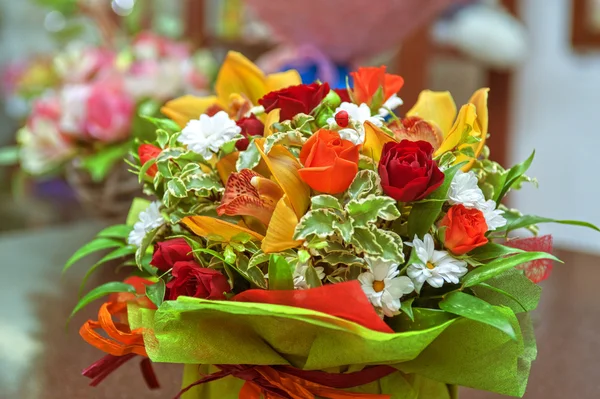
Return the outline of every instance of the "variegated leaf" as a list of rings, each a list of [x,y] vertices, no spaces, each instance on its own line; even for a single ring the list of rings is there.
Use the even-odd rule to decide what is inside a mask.
[[[371,194],[378,195],[382,194],[381,181],[379,176],[374,170],[360,170],[357,174],[347,192],[350,199],[355,199],[355,200],[366,197]]]
[[[310,211],[301,218],[295,229],[295,233],[293,239],[296,240],[306,239],[309,235],[315,235],[321,238],[327,237],[335,233],[335,231],[332,226],[337,217],[335,213],[327,209],[319,209]]]
[[[346,209],[355,222],[354,226],[366,226],[370,223],[376,222],[378,218],[389,221],[394,220],[400,217],[400,213],[396,205],[396,201],[392,198],[385,196],[376,196],[372,194],[364,198],[352,200],[346,205]]]
[[[319,195],[311,198],[312,205],[311,208],[313,210],[324,208],[328,208],[343,211],[342,206],[337,198],[333,196],[329,195]]]

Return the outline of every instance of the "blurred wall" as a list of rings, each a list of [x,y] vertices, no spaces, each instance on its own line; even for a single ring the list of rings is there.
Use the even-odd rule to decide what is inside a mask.
[[[511,196],[511,204],[526,213],[555,218],[585,220],[600,226],[600,158],[598,152],[600,148],[600,53],[580,54],[571,49],[570,38],[571,0],[521,0],[521,15],[530,31],[531,48],[528,61],[518,73],[514,82],[512,110],[511,164],[523,161],[536,148],[536,158],[529,174],[538,178],[540,186],[538,190],[528,186]],[[586,229],[560,225],[542,225],[542,232],[554,234],[556,245],[600,253],[600,234]]]

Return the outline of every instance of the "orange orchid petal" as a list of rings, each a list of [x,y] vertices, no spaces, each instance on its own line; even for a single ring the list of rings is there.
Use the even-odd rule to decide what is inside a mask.
[[[226,242],[230,241],[235,236],[241,233],[245,233],[260,241],[265,237],[251,230],[213,217],[205,216],[191,216],[183,219],[182,222],[197,235],[203,237],[207,237],[213,235],[221,237]]]
[[[407,117],[416,116],[436,125],[440,128],[445,138],[449,133],[451,128],[456,117],[457,111],[456,105],[451,95],[448,91],[440,92],[435,92],[428,90],[424,90],[420,94],[416,103],[406,114]]]
[[[253,104],[257,104],[259,99],[268,92],[266,81],[266,77],[260,69],[248,59],[238,52],[229,51],[220,69],[215,85],[215,89],[220,103],[227,104],[231,94],[241,94],[246,96]]]
[[[283,72],[270,74],[266,77],[266,81],[267,91],[263,95],[269,92],[278,90],[292,86],[303,84],[301,78],[299,74],[296,70],[289,70]]]
[[[216,164],[216,168],[220,179],[224,185],[226,184],[228,179],[231,174],[237,171],[236,167],[236,163],[240,153],[236,151],[227,155],[219,160]]]
[[[197,119],[209,108],[217,102],[217,97],[212,96],[201,98],[190,95],[186,95],[167,102],[161,109],[161,112],[169,118],[174,121],[182,128],[184,128],[190,120]]]
[[[263,149],[265,139],[255,139],[254,142],[257,147],[273,178],[288,198],[298,218],[302,217],[308,208],[310,201],[310,187],[303,181],[298,172],[301,166],[296,157],[292,154],[282,145],[276,145],[271,148],[269,154],[265,154]]]
[[[266,253],[274,253],[283,251],[287,249],[295,248],[301,245],[303,241],[293,239],[294,232],[299,220],[288,198],[285,196],[280,199],[275,208],[265,237],[262,242],[261,249]]]
[[[274,124],[279,122],[280,120],[280,110],[281,109],[278,108],[271,110],[267,115],[264,121],[264,137],[267,137],[274,133],[272,126]]]
[[[370,122],[366,121],[364,125],[365,131],[365,140],[364,144],[362,148],[362,153],[367,156],[371,157],[375,162],[379,162],[384,145],[389,142],[396,142],[395,139],[384,132],[379,128]]]

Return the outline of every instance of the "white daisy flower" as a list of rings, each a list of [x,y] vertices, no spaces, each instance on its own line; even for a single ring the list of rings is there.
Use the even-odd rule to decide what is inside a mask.
[[[485,197],[478,185],[478,180],[475,174],[470,171],[466,173],[460,170],[459,170],[454,177],[451,183],[448,196],[449,196],[449,203],[453,205],[460,204],[464,205],[467,208],[476,208],[481,210],[485,203]]]
[[[403,100],[396,95],[398,94],[394,94],[388,98],[378,112],[380,116],[385,118],[385,117],[389,115],[389,110],[393,110],[403,104]]]
[[[161,226],[165,221],[160,212],[161,203],[158,201],[153,201],[144,211],[140,212],[138,221],[134,224],[133,228],[128,237],[128,243],[137,247],[139,247],[147,233]]]
[[[376,307],[381,308],[384,314],[389,317],[398,314],[401,304],[400,299],[404,294],[408,294],[414,291],[414,285],[410,278],[403,276],[398,276],[398,264],[377,259],[366,258],[370,270],[359,275],[358,279],[363,290],[372,304]]]
[[[422,242],[416,235],[412,243],[413,249],[416,253],[420,262],[410,264],[407,270],[407,274],[414,282],[416,290],[419,293],[423,285],[426,281],[431,287],[440,288],[446,282],[455,284],[459,283],[459,278],[467,273],[466,262],[453,257],[446,251],[441,251],[435,250],[433,238],[430,234],[426,234]]]
[[[340,136],[344,139],[351,141],[356,145],[364,143],[365,133],[364,128],[364,124],[367,120],[377,126],[383,126],[383,119],[380,115],[371,116],[371,111],[368,105],[364,103],[360,104],[360,106],[353,103],[343,102],[336,109],[334,113],[334,117],[328,119],[327,122],[331,127],[336,127],[338,126],[335,120],[335,114],[341,111],[347,111],[349,119],[349,124],[347,128],[344,128],[339,131]]]
[[[308,265],[298,262],[295,270],[293,275],[294,289],[307,289],[309,288],[308,284],[306,280],[306,272],[308,268]],[[315,271],[316,271],[319,278],[321,280],[325,278],[324,267],[314,267]]]
[[[496,209],[496,202],[493,200],[488,200],[483,204],[482,208],[479,208],[482,212],[485,218],[488,227],[488,231],[493,231],[507,224],[507,220],[503,217],[504,211]]]
[[[192,151],[201,155],[204,159],[208,160],[212,158],[213,154],[218,152],[222,145],[230,141],[241,132],[241,128],[236,125],[235,121],[231,120],[225,111],[220,111],[213,116],[202,114],[198,120],[191,120],[183,130],[178,139],[179,142],[186,145]]]

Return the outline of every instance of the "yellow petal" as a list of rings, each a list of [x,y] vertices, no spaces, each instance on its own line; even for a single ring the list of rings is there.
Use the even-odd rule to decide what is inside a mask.
[[[277,108],[272,110],[268,113],[264,122],[264,137],[267,137],[274,133],[273,132],[272,125],[280,121],[280,110],[281,109]]]
[[[271,74],[266,77],[267,92],[279,90],[290,86],[299,85],[302,83],[301,78],[299,74],[296,70],[289,70],[283,72]]]
[[[379,162],[384,145],[389,142],[395,142],[396,140],[381,130],[381,129],[370,122],[366,121],[364,125],[365,131],[365,141],[361,151],[365,155],[371,157],[375,162]]]
[[[239,156],[239,152],[237,151],[227,155],[219,160],[216,164],[216,168],[218,173],[221,180],[224,185],[226,184],[230,174],[237,171],[236,168],[236,163]]]
[[[290,203],[298,218],[302,217],[308,208],[310,201],[310,188],[301,178],[298,172],[301,166],[296,157],[292,154],[282,145],[274,145],[271,149],[268,155],[263,152],[265,138],[253,140],[254,141],[273,178],[281,188],[285,194],[289,199]]]
[[[437,156],[446,152],[455,150],[461,142],[462,136],[465,129],[468,126],[472,127],[471,135],[480,135],[480,132],[476,130],[475,122],[476,118],[476,107],[472,104],[467,104],[462,107],[456,120],[450,131],[446,136],[439,149],[434,153]]]
[[[488,130],[488,109],[487,105],[489,88],[481,88],[474,93],[469,102],[475,105],[477,115],[476,122],[476,126],[474,129],[480,132],[481,141],[472,145],[475,153],[475,158],[477,158],[485,146]],[[468,171],[472,166],[476,159],[471,159],[469,163],[463,167],[463,171]]]
[[[299,220],[287,198],[284,196],[278,201],[267,230],[266,235],[262,242],[261,249],[266,253],[271,253],[280,252],[291,248],[295,248],[301,245],[303,241],[293,240],[294,231]]]
[[[440,92],[435,92],[428,90],[423,90],[420,94],[416,103],[407,113],[406,116],[417,116],[429,122],[437,125],[441,130],[444,135],[444,137],[448,135],[455,118],[457,110],[456,105],[451,95],[448,91]]]
[[[161,112],[172,120],[176,122],[180,127],[184,128],[190,120],[197,119],[211,106],[217,103],[217,97],[212,96],[201,98],[190,95],[186,95],[167,102],[161,109]]]
[[[261,70],[248,59],[238,52],[229,51],[221,68],[218,75],[215,86],[215,90],[221,103],[227,104],[231,94],[244,94],[253,104],[257,104],[257,100],[267,93],[266,78]]]
[[[183,219],[182,222],[197,235],[203,237],[207,237],[213,235],[219,236],[226,242],[230,241],[231,238],[241,233],[245,233],[260,241],[264,238],[262,235],[238,225],[233,224],[213,217],[205,216],[191,216]]]

